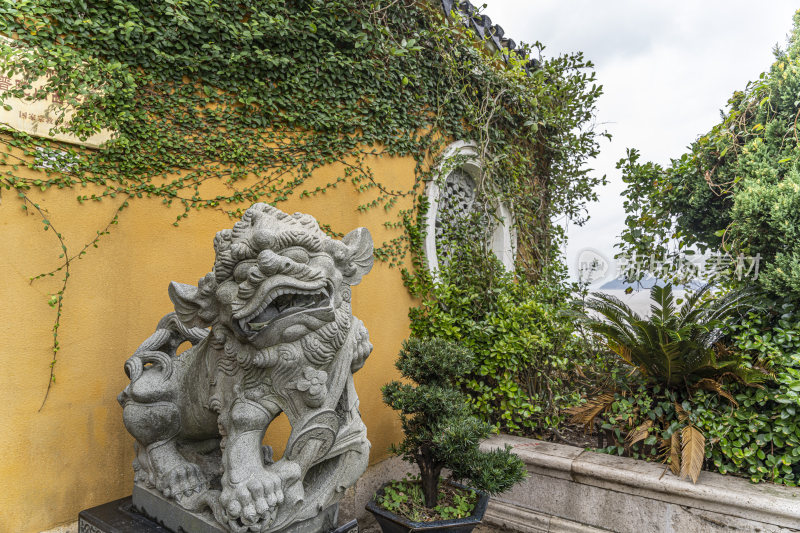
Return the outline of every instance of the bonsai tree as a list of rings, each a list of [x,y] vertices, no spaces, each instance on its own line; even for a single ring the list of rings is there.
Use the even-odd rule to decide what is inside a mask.
[[[400,455],[407,461],[419,465],[425,507],[432,508],[437,505],[439,493],[439,478],[443,468],[451,469],[453,479],[466,481],[475,488],[491,494],[502,492],[525,477],[526,471],[523,462],[510,452],[510,448],[483,453],[479,448],[480,441],[491,434],[492,426],[471,414],[468,397],[456,387],[456,379],[474,368],[473,354],[463,346],[440,339],[412,339],[403,343],[396,366],[404,377],[416,382],[417,386],[394,381],[382,387],[385,404],[399,411],[405,437],[399,445],[392,447],[393,453]]]

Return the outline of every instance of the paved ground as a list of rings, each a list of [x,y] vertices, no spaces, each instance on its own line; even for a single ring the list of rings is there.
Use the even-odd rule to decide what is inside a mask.
[[[359,518],[359,533],[382,533],[377,523],[372,520],[366,523]],[[514,533],[510,530],[484,525],[479,525],[472,533]],[[65,526],[61,526],[57,528],[43,533],[78,533],[78,522],[73,523]]]
[[[381,533],[380,527],[377,524],[370,516],[369,519],[365,520],[359,519],[359,533]],[[473,533],[514,533],[512,530],[481,524],[473,530]]]

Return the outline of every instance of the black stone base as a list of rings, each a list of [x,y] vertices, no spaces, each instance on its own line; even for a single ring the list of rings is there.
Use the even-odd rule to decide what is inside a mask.
[[[190,530],[180,526],[175,530],[169,529],[151,520],[134,510],[131,496],[79,512],[79,522],[78,533],[199,533],[201,532],[192,528],[198,524],[189,525]],[[355,520],[329,531],[329,533],[358,533],[358,526]],[[217,526],[216,531],[224,531]]]
[[[132,510],[132,497],[128,497],[79,512],[79,533],[173,533]]]

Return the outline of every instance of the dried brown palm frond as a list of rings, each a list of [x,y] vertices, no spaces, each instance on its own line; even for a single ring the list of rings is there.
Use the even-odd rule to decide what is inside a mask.
[[[653,420],[648,420],[634,429],[627,435],[626,440],[626,446],[629,448],[636,443],[645,439],[648,437],[653,425]]]
[[[694,483],[696,483],[702,468],[705,457],[705,437],[701,431],[691,425],[687,425],[681,431],[681,439],[682,443],[680,477],[690,477]]]
[[[680,473],[680,438],[678,432],[674,432],[669,438],[664,439],[660,439],[659,445],[660,453],[658,457],[666,466],[664,471],[661,475],[662,478],[668,469],[677,477]]]
[[[609,407],[614,401],[615,397],[613,393],[606,392],[588,400],[585,404],[564,410],[570,417],[570,422],[578,424],[583,424],[588,432],[591,428],[592,424],[595,418]]]
[[[765,381],[776,377],[775,373],[763,368],[757,367],[751,368],[742,368],[735,372],[734,371],[726,372],[717,377],[720,379],[728,378],[746,385],[764,390],[766,388],[761,384]]]
[[[676,411],[677,414],[680,421],[683,422],[687,420],[689,416],[687,412],[679,403],[675,402],[674,404]]]
[[[695,388],[702,389],[712,392],[715,392],[729,401],[734,407],[738,407],[738,403],[730,393],[724,389],[722,383],[710,378],[703,378],[695,384]]]
[[[671,436],[669,443],[669,454],[668,458],[669,462],[669,466],[674,475],[679,476],[681,471],[680,448],[680,440],[679,435],[676,430]]]

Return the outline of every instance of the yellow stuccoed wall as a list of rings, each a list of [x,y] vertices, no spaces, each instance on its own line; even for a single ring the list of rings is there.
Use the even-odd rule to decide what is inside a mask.
[[[213,266],[212,240],[216,231],[232,226],[234,221],[221,212],[205,209],[193,213],[176,228],[172,224],[180,208],[167,208],[157,199],[135,199],[121,217],[120,224],[80,261],[73,262],[64,304],[55,384],[43,409],[39,412],[48,379],[54,311],[47,298],[61,287],[58,275],[29,284],[30,277],[57,267],[60,248],[52,231],[44,231],[40,218],[31,211],[26,216],[13,192],[3,190],[0,197],[0,322],[5,334],[0,346],[0,533],[37,532],[76,519],[78,511],[131,494],[133,441],[124,428],[116,396],[128,383],[122,365],[138,345],[153,332],[158,320],[173,309],[166,291],[171,280],[195,284]],[[372,447],[371,463],[386,458],[388,445],[401,437],[396,414],[381,403],[380,386],[397,376],[393,363],[402,340],[408,336],[407,310],[414,303],[403,286],[399,270],[377,261],[372,271],[353,292],[353,312],[367,324],[375,351],[354,378]],[[277,206],[287,212],[306,211],[342,233],[366,225],[378,245],[398,234],[384,228],[383,222],[397,215],[377,208],[361,214],[355,207],[369,198],[347,183],[316,197],[289,200]],[[50,219],[74,254],[107,223],[120,199],[80,205],[74,198],[88,189],[31,191],[30,197],[46,208]],[[410,189],[414,179],[414,160],[384,157],[369,161],[375,175],[394,189]],[[266,436],[279,455],[288,436],[288,425],[279,420]],[[307,185],[325,184],[341,174],[341,168],[321,168]]]

